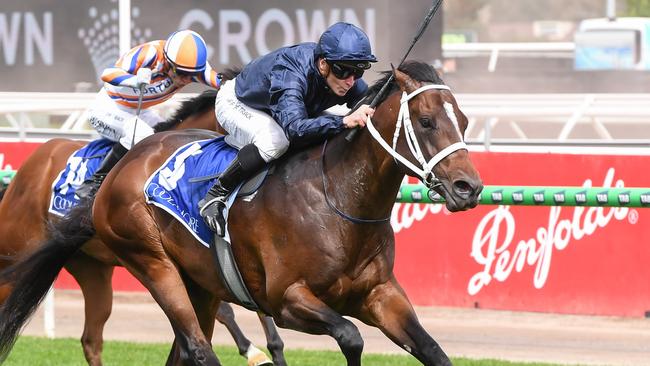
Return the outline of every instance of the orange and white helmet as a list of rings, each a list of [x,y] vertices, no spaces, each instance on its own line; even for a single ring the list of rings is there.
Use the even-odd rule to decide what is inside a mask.
[[[164,47],[164,54],[168,62],[170,62],[174,69],[177,71],[194,74],[205,71],[207,60],[207,47],[205,42],[199,34],[190,30],[181,30],[173,33],[168,37]]]

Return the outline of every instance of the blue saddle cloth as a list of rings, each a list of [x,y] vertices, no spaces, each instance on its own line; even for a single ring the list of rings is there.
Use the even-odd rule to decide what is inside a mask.
[[[69,158],[63,171],[62,170],[52,184],[52,194],[48,211],[53,214],[60,216],[64,216],[69,212],[72,207],[78,205],[79,199],[75,193],[77,188],[89,177],[95,172],[115,142],[104,138],[92,141],[87,145],[73,153]]]
[[[204,222],[199,213],[198,203],[206,194],[209,189],[216,181],[216,177],[207,180],[193,181],[192,177],[199,177],[214,176],[224,170],[237,155],[237,150],[225,143],[223,137],[213,139],[196,141],[185,145],[176,150],[159,169],[154,172],[145,183],[144,192],[147,203],[152,204],[166,211],[180,222],[192,233],[194,237],[208,248],[213,239],[213,233]]]

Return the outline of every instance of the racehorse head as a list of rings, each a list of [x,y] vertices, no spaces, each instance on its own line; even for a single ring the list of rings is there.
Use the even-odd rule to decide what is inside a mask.
[[[386,103],[380,104],[373,120],[386,118],[390,120],[377,123],[379,135],[374,137],[392,156],[402,172],[410,176],[416,177],[445,198],[447,209],[452,212],[464,210],[475,207],[478,202],[478,196],[482,189],[482,182],[470,159],[463,137],[469,121],[459,108],[453,94],[430,65],[414,61],[408,61],[392,71],[395,80],[386,99],[399,98],[399,102]],[[383,80],[381,80],[371,88],[369,98],[374,96],[381,85],[391,77],[390,72],[386,72]],[[373,127],[370,123],[368,128],[372,134]],[[387,145],[392,139],[392,147]],[[399,104],[399,110],[393,107]]]

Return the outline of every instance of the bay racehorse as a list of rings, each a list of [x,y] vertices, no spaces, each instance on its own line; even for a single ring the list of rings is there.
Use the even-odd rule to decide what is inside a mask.
[[[37,249],[46,237],[46,222],[57,218],[48,212],[53,183],[60,172],[65,168],[68,157],[75,151],[84,146],[87,142],[59,138],[50,140],[37,148],[21,166],[8,188],[0,198],[0,269],[4,268]],[[81,339],[84,355],[89,365],[101,365],[101,356],[103,339],[102,335],[104,326],[111,312],[112,304],[112,291],[111,280],[114,266],[121,265],[116,257],[104,250],[101,245],[96,244],[87,246],[68,260],[65,266],[78,283],[84,297],[85,310],[84,327]],[[190,129],[194,128],[214,130],[222,134],[226,132],[215,122],[214,101],[217,91],[209,90],[194,98],[183,102],[178,110],[167,121],[156,126],[156,132],[167,130]],[[241,355],[249,355],[250,365],[270,364],[270,360],[255,348],[242,332],[235,322],[233,310],[227,303],[221,302],[216,318],[225,325],[235,340]],[[260,316],[268,338],[268,346],[277,365],[284,365],[283,345],[271,318]],[[6,299],[13,286],[10,282],[0,287],[0,303]]]
[[[446,198],[446,207],[452,212],[476,207],[482,184],[461,139],[468,123],[450,90],[443,83],[430,65],[409,61],[393,71],[395,78],[384,97],[380,98],[371,123],[351,144],[341,134],[318,146],[296,151],[277,161],[274,172],[252,199],[238,200],[231,208],[228,224],[235,258],[248,289],[258,306],[281,326],[312,334],[328,334],[336,340],[349,365],[360,365],[363,342],[357,327],[343,316],[351,316],[379,329],[390,339],[426,365],[451,365],[447,355],[420,324],[410,302],[393,274],[395,248],[394,235],[388,219],[404,174],[417,176]],[[144,182],[179,146],[212,136],[202,131],[179,131],[156,134],[142,141],[127,154],[107,177],[94,202],[80,205],[52,229],[49,241],[28,258],[0,274],[0,279],[17,277],[19,282],[0,313],[0,356],[8,353],[20,329],[52,281],[53,259],[62,262],[87,244],[88,238],[97,235],[132,274],[146,286],[167,316],[177,337],[168,359],[168,364],[199,365],[220,365],[210,346],[214,323],[212,319],[220,300],[236,301],[224,286],[209,249],[198,242],[183,226],[164,211],[146,203],[143,194]],[[370,88],[367,103],[390,76],[386,76]]]

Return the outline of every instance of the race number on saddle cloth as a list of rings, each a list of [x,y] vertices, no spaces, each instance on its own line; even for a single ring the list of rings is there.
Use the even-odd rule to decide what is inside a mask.
[[[115,142],[104,138],[92,141],[87,145],[76,151],[69,157],[64,170],[60,172],[52,185],[52,193],[48,211],[53,214],[60,216],[65,216],[71,209],[79,203],[79,199],[75,194],[76,190],[86,178],[90,177],[96,170]]]
[[[185,145],[176,150],[159,169],[154,172],[145,183],[144,193],[147,203],[157,206],[166,211],[186,227],[194,237],[204,245],[209,248],[214,234],[208,227],[200,216],[198,203],[216,181],[216,175],[222,172],[234,159],[237,155],[237,150],[225,143],[224,138],[197,141]],[[237,196],[235,191],[227,202],[225,215]],[[215,177],[211,179],[191,179],[209,176]],[[224,238],[229,241],[228,235]]]

